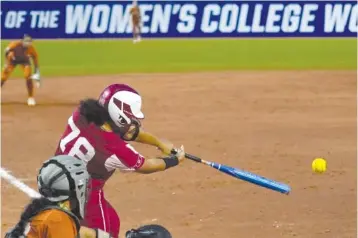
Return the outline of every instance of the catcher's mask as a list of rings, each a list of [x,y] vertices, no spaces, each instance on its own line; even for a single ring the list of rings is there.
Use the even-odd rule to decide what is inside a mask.
[[[89,175],[87,171],[86,164],[81,160],[71,156],[63,155],[53,157],[44,163],[40,170],[37,179],[40,194],[52,202],[60,202],[68,200],[71,202],[71,207],[76,215],[80,218],[84,219],[85,207],[87,200]]]
[[[146,225],[142,226],[137,229],[133,229],[129,231],[126,232],[126,234],[125,238],[172,238],[172,237],[169,231],[164,227],[160,225],[154,224],[150,224],[152,225]]]

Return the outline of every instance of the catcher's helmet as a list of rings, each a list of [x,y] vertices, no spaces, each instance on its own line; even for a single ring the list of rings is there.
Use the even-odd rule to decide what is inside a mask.
[[[65,155],[59,155],[47,160],[40,169],[37,180],[40,194],[52,202],[59,202],[67,200],[72,200],[77,201],[74,211],[80,218],[84,218],[84,212],[87,199],[87,189],[89,177],[85,163],[81,160],[71,156]]]
[[[152,225],[148,225],[142,226],[137,229],[133,229],[129,231],[126,232],[126,238],[172,238],[172,237],[169,231],[164,227],[160,225],[154,224],[150,224]]]

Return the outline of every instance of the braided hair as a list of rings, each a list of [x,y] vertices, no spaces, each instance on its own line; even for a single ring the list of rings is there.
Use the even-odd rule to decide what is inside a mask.
[[[55,204],[55,203],[48,200],[47,198],[42,197],[40,198],[36,198],[31,201],[24,210],[21,215],[20,220],[11,231],[10,231],[6,234],[5,238],[18,238],[25,237],[24,234],[27,225],[30,221],[30,219],[36,215],[42,210],[46,207],[50,206]]]

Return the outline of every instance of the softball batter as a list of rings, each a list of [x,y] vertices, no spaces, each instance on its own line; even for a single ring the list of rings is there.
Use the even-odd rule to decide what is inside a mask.
[[[124,171],[131,171],[146,174],[165,170],[177,165],[184,160],[184,148],[178,149],[176,155],[171,154],[173,147],[163,142],[152,135],[142,130],[140,120],[145,118],[141,110],[142,99],[138,92],[129,86],[122,84],[113,84],[104,89],[100,95],[98,100],[94,99],[89,99],[82,101],[80,105],[69,118],[67,127],[60,140],[57,148],[56,155],[67,155],[74,156],[87,163],[87,169],[91,177],[90,182],[91,192],[86,206],[86,210],[83,225],[92,228],[97,228],[110,233],[112,237],[117,238],[120,230],[120,220],[116,211],[105,198],[103,188],[107,180],[112,176],[116,169]],[[135,141],[155,146],[168,156],[160,158],[145,158],[130,145],[126,141]]]
[[[34,97],[33,80],[35,80],[38,87],[40,86],[40,75],[38,58],[38,54],[35,48],[32,44],[32,38],[28,35],[24,35],[23,40],[11,42],[5,50],[5,63],[4,67],[2,71],[1,80],[1,88],[4,85],[13,71],[18,65],[22,68],[26,82],[28,96],[27,105],[32,106],[37,105]],[[33,61],[34,66],[35,70],[35,74],[32,75],[31,60]]]

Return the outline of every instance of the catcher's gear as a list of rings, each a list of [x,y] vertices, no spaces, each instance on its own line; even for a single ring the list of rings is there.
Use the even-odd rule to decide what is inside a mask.
[[[129,231],[126,232],[126,238],[172,238],[171,234],[170,233],[167,229],[160,225],[154,224],[150,224],[152,225],[147,225],[140,227],[137,229],[133,229]]]
[[[84,218],[84,212],[87,199],[87,189],[89,177],[85,163],[81,160],[67,155],[59,155],[47,160],[43,165],[39,172],[38,179],[37,177],[39,191],[42,196],[53,202],[58,202],[66,200],[70,200],[72,202],[76,202],[74,211],[80,218]]]

